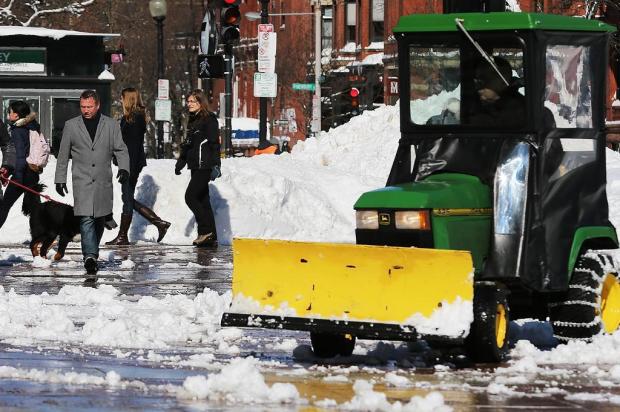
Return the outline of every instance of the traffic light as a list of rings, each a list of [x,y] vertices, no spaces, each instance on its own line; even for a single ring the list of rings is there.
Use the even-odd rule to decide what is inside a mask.
[[[349,93],[349,94],[351,98],[351,114],[353,115],[357,115],[360,113],[359,110],[359,101],[358,99],[360,92],[358,88],[352,87]]]
[[[240,39],[240,31],[239,26],[241,18],[239,7],[241,0],[221,0],[220,21],[220,31],[221,39],[224,44],[231,44]]]

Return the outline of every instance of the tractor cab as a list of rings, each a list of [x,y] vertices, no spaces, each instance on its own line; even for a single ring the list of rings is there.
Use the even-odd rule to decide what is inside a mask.
[[[427,192],[426,203],[418,203],[416,208],[430,208],[432,221],[427,236],[421,236],[415,228],[401,233],[395,225],[386,225],[373,232],[358,225],[358,243],[428,247],[472,250],[478,280],[500,280],[540,292],[565,290],[578,255],[583,248],[616,248],[616,233],[608,218],[608,206],[606,197],[604,109],[608,33],[616,29],[597,21],[553,15],[521,13],[465,13],[461,14],[403,16],[394,30],[398,42],[400,75],[401,140],[385,190],[363,195],[355,206],[358,212],[380,208],[386,192],[394,196],[394,191]],[[460,199],[449,200],[436,190],[439,184],[445,192],[462,191]],[[397,217],[384,207],[385,218]],[[412,206],[405,201],[397,206],[402,209]]]

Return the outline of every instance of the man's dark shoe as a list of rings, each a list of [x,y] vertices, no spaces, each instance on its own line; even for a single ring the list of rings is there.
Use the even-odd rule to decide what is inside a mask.
[[[194,240],[193,244],[199,247],[217,247],[218,243],[216,234],[212,232],[203,235],[199,235],[197,239],[195,240]]]
[[[87,277],[92,277],[96,276],[98,271],[98,267],[97,260],[93,257],[90,257],[90,256],[85,259],[84,264],[85,270],[86,268],[86,273]]]

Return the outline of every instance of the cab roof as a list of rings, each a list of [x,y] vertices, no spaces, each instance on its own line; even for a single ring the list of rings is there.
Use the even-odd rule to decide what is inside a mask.
[[[401,17],[394,29],[394,33],[425,32],[453,32],[458,30],[455,20],[457,18],[462,19],[464,27],[469,31],[530,30],[534,30],[612,32],[616,31],[616,27],[596,20],[554,14],[509,12],[492,12],[490,13],[464,13],[442,14],[414,14]]]

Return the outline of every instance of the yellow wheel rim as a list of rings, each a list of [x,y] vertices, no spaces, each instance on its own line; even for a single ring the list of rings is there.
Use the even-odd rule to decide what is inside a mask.
[[[600,314],[605,333],[611,333],[617,330],[620,324],[620,285],[616,276],[610,273],[605,276],[601,296]]]
[[[506,337],[507,329],[506,309],[503,304],[498,304],[496,310],[496,317],[495,321],[496,325],[495,332],[496,330],[496,339],[497,347],[500,348],[504,347]]]

